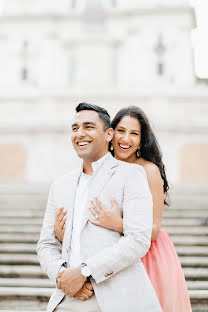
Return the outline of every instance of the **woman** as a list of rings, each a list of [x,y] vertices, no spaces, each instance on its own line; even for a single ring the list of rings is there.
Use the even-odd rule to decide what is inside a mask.
[[[114,135],[110,149],[116,159],[137,164],[143,166],[146,173],[153,201],[153,218],[152,241],[151,246],[147,254],[143,257],[142,261],[160,302],[162,308],[164,312],[188,312],[192,311],[189,297],[182,269],[172,241],[166,232],[160,229],[162,218],[163,204],[168,205],[167,200],[168,182],[166,178],[165,169],[162,160],[160,149],[147,118],[142,110],[137,107],[133,106],[120,110],[112,121],[112,127],[114,130]],[[99,199],[95,198],[91,203],[90,211],[95,218],[88,218],[92,224],[123,233],[123,221],[118,207],[115,200],[112,201],[112,209],[105,209]],[[55,232],[58,239],[62,241],[63,237],[66,211],[65,213],[62,207],[57,213],[55,228]]]

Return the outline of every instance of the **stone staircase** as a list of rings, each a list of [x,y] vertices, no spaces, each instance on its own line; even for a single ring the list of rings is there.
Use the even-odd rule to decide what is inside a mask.
[[[54,286],[42,272],[37,259],[36,250],[36,244],[38,240],[49,189],[49,186],[41,185],[12,184],[8,185],[0,185],[0,312],[7,311],[45,311],[47,302]],[[177,188],[171,197],[172,204],[170,208],[165,208],[163,219],[163,227],[170,235],[174,243],[180,259],[186,279],[194,312],[208,311],[208,225],[201,225],[203,218],[208,216],[208,192],[204,187],[197,188],[189,186],[189,188]]]

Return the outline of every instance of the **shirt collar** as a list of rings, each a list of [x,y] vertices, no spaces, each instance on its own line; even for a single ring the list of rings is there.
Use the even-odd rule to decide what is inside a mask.
[[[100,169],[100,168],[105,160],[109,154],[109,153],[108,151],[105,155],[96,161],[92,163],[93,173],[93,174]]]
[[[107,157],[109,157],[110,152],[107,152],[105,155],[96,161],[94,162],[92,162],[93,174],[94,176],[95,172],[96,172],[98,171]],[[83,163],[82,161],[81,169],[81,173],[83,173]]]

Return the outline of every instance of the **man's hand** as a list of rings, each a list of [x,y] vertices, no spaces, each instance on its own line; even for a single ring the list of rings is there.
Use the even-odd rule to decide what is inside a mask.
[[[63,209],[65,208],[64,207],[60,207],[58,210],[56,207],[56,214],[54,228],[55,234],[58,240],[61,242],[63,241],[63,238],[65,230],[66,215],[67,211]]]
[[[86,280],[86,279],[81,273],[81,267],[76,267],[78,268],[72,268],[74,269],[68,268],[57,275],[57,279],[59,279],[58,283],[57,284],[57,288],[62,290],[64,293],[70,297],[72,297],[81,289],[84,284]]]
[[[75,297],[80,300],[84,301],[88,299],[95,294],[94,293],[94,292],[92,284],[89,282],[85,282],[85,283],[81,289],[76,293],[74,297]]]

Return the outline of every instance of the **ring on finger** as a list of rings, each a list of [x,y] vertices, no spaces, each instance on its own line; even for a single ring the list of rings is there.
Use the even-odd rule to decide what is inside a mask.
[[[98,219],[98,215],[95,215],[95,218]]]

